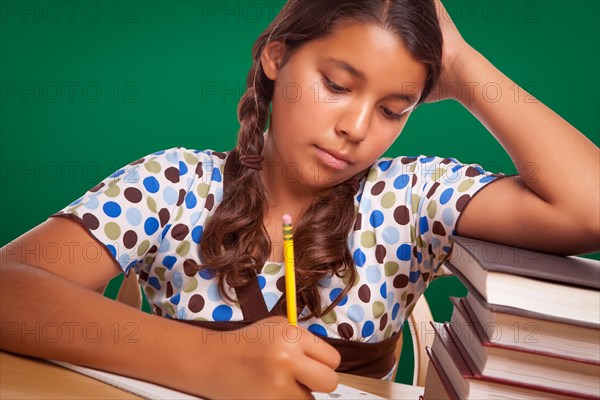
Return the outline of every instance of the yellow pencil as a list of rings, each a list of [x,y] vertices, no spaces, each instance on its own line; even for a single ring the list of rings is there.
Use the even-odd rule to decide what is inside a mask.
[[[290,324],[296,326],[297,322],[296,295],[296,289],[294,263],[293,237],[292,222],[291,215],[283,215],[283,228],[284,250],[285,274],[286,295],[287,311],[288,320]]]

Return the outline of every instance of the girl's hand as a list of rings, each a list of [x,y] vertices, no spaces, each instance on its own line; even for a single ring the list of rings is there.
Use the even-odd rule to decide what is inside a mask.
[[[335,371],[340,362],[340,354],[331,346],[307,330],[300,327],[292,326],[284,317],[270,317],[237,331],[224,333],[222,337],[227,338],[227,345],[223,346],[224,354],[220,360],[215,360],[215,373],[216,379],[213,393],[205,393],[212,398],[266,398],[281,399],[285,398],[302,399],[313,399],[311,392],[331,392],[337,387],[338,377]]]
[[[456,73],[464,62],[463,58],[468,57],[472,49],[470,45],[464,40],[450,16],[440,0],[434,0],[443,38],[443,49],[441,73],[436,85],[425,100],[425,102],[435,102],[451,98],[455,99],[458,91],[456,85],[461,83],[456,81]],[[460,90],[464,89],[460,86]]]

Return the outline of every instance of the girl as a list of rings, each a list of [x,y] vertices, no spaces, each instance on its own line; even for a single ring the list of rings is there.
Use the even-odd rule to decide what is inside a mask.
[[[539,102],[515,103],[510,95],[491,103],[478,91],[463,90],[456,98],[490,130],[519,167],[534,162],[539,170],[534,181],[491,173],[476,165],[464,165],[454,159],[424,156],[381,158],[400,133],[413,109],[424,102],[443,100],[452,85],[462,87],[474,82],[494,82],[507,92],[513,83],[463,40],[441,4],[432,0],[332,1],[290,0],[254,44],[252,65],[238,110],[241,127],[236,148],[226,153],[175,148],[150,154],[121,168],[70,205],[2,249],[2,323],[55,324],[72,330],[55,341],[25,341],[14,335],[3,335],[2,349],[71,362],[144,379],[209,398],[310,398],[310,391],[331,391],[337,383],[335,370],[388,379],[394,371],[394,348],[404,321],[451,251],[453,233],[562,255],[598,251],[600,225],[598,149],[587,138]],[[295,223],[295,249],[299,327],[286,324],[281,219],[289,213]],[[156,318],[105,298],[93,291],[121,272],[137,274]],[[102,256],[96,263],[75,252],[52,264],[23,256],[12,248],[33,248],[53,241],[77,248],[98,245]],[[133,340],[116,340],[114,335],[102,334],[92,345],[84,328],[94,323],[104,333],[133,326]],[[570,168],[556,168],[567,158]]]

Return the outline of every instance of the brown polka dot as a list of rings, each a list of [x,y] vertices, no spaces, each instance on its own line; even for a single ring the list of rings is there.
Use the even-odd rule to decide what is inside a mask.
[[[355,221],[354,228],[352,228],[356,231],[360,230],[362,225],[362,214],[360,213],[358,213]]]
[[[143,281],[147,281],[149,276],[147,272],[145,270],[141,270],[138,275],[139,276],[139,280]]]
[[[227,155],[226,153],[222,152],[213,151],[212,154],[213,155],[221,159],[225,159]]]
[[[480,175],[480,172],[472,166],[470,166],[466,169],[465,174],[465,176],[470,177],[474,177]]]
[[[376,247],[375,255],[378,263],[383,263],[386,255],[386,249],[384,245],[378,244]]]
[[[411,187],[415,187],[415,184],[416,186],[418,180],[417,175],[418,174],[413,174],[412,177]]]
[[[176,205],[179,206],[182,204],[185,198],[186,192],[184,189],[180,189],[179,192],[179,196]]]
[[[205,204],[205,208],[210,211],[213,208],[214,204],[214,196],[213,194],[209,194],[207,197]]]
[[[388,318],[388,314],[386,313],[384,314],[383,314],[380,320],[380,330],[383,331],[386,327]]]
[[[158,214],[159,216],[161,227],[164,227],[168,221],[170,216],[170,215],[169,211],[165,208],[164,208],[160,210]]]
[[[155,305],[154,306],[154,313],[159,316],[162,316],[162,309],[159,307]]]
[[[93,214],[87,213],[81,217],[83,220],[85,224],[90,230],[94,230],[98,228],[99,226],[99,221]]]
[[[202,295],[198,294],[194,294],[190,299],[188,303],[188,307],[191,311],[195,313],[199,312],[204,308],[205,302],[205,301]]]
[[[283,292],[285,287],[285,277],[283,276],[279,278],[278,278],[276,282],[276,286],[279,291]]]
[[[403,164],[408,164],[413,162],[417,160],[417,157],[402,157],[401,162]]]
[[[171,237],[175,239],[180,241],[184,239],[188,234],[189,232],[189,228],[184,224],[176,224],[171,231]]]
[[[140,202],[142,198],[142,194],[140,190],[136,188],[131,187],[126,189],[125,188],[124,194],[125,198],[129,201],[133,203],[138,203]]]
[[[191,277],[196,275],[200,268],[200,265],[195,262],[194,260],[188,259],[186,260],[185,260],[183,265],[184,269],[184,272],[186,275]]]
[[[364,284],[359,288],[358,293],[359,299],[365,303],[367,303],[370,301],[371,293],[368,285]]]
[[[464,194],[457,200],[456,204],[456,208],[459,212],[463,212],[462,211],[470,199],[471,196],[468,194]]]
[[[88,191],[92,192],[96,192],[104,186],[106,185],[102,182],[101,182],[95,186],[91,189]]]
[[[344,339],[350,339],[353,335],[354,331],[351,325],[347,323],[342,323],[338,325],[338,334]]]
[[[432,186],[428,192],[426,196],[427,198],[431,198],[431,197],[435,192],[440,185],[440,183],[439,182],[435,182]]]
[[[171,297],[173,294],[173,288],[170,281],[167,282],[166,297]]]
[[[155,245],[152,245],[148,251],[149,255],[151,253],[156,253],[158,249],[159,248]]]
[[[203,164],[202,162],[198,162],[195,172],[199,178],[202,178],[203,174]]]
[[[424,281],[427,282],[428,282],[431,275],[431,274],[427,272],[428,273],[423,273],[422,276]]]
[[[168,167],[164,172],[165,177],[171,182],[174,183],[178,183],[180,179],[179,175],[179,171],[177,168],[173,167]]]
[[[129,230],[124,234],[123,239],[123,243],[125,247],[125,248],[130,249],[134,247],[137,242],[137,236],[136,232],[132,230]]]
[[[448,158],[444,158],[441,162],[441,164],[448,164],[452,161]]]
[[[444,228],[443,224],[439,221],[434,221],[432,228],[432,232],[437,235],[445,236],[446,234],[445,228]]]
[[[395,277],[393,281],[393,286],[396,288],[403,288],[407,286],[409,281],[409,279],[407,275],[401,274]]]
[[[372,187],[371,192],[372,195],[378,195],[383,191],[385,187],[385,182],[383,181],[381,181],[377,183]]]
[[[416,246],[412,247],[412,249],[413,256],[416,260],[418,257],[418,248]]]
[[[410,215],[409,210],[406,206],[402,205],[397,207],[394,211],[394,218],[397,223],[401,225],[405,225],[409,223],[410,221]]]
[[[129,164],[129,165],[134,166],[132,165],[137,165],[143,163],[145,160],[145,158],[141,158],[137,160]]]
[[[412,294],[408,294],[406,299],[405,306],[406,307],[411,304],[414,298],[414,294],[410,293]]]

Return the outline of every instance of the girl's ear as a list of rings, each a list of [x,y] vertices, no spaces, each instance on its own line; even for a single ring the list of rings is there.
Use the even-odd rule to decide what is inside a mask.
[[[284,43],[280,40],[276,40],[268,43],[265,47],[262,53],[261,58],[261,62],[262,68],[266,76],[270,79],[274,81],[276,80],[281,64],[286,52],[286,47]]]

